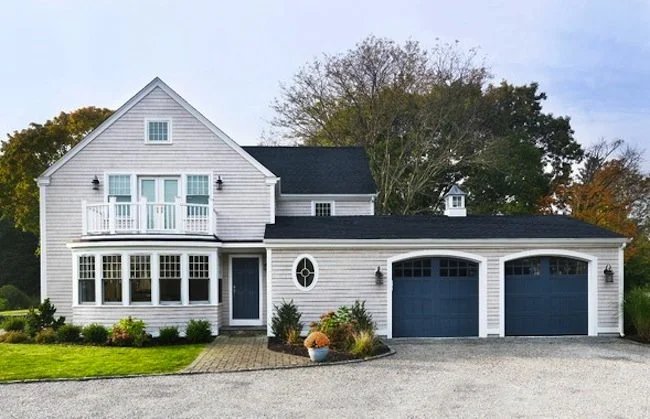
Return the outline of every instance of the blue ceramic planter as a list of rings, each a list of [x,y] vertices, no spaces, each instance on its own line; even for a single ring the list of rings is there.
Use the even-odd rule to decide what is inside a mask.
[[[322,348],[308,348],[308,350],[311,361],[316,362],[322,362],[326,360],[329,351],[329,347],[324,347]]]

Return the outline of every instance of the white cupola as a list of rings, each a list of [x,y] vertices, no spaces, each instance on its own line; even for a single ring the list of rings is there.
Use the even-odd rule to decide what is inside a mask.
[[[461,190],[455,183],[450,189],[444,196],[445,204],[445,209],[444,214],[447,216],[466,216],[466,206],[465,208],[466,193]]]

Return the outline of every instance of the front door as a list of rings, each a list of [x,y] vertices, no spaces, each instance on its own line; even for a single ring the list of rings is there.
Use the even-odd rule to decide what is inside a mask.
[[[176,212],[175,201],[179,194],[179,183],[178,178],[166,177],[143,177],[139,179],[140,187],[140,198],[147,200],[146,217],[146,224],[147,230],[164,231],[176,230]]]
[[[234,257],[231,259],[232,307],[231,325],[237,326],[250,325],[261,325],[260,306],[260,257]]]

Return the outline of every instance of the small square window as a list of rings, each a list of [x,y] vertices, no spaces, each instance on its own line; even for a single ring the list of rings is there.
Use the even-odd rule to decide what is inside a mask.
[[[318,202],[314,203],[314,215],[317,216],[331,216],[332,214],[332,204],[329,202]]]
[[[171,143],[170,120],[148,120],[146,123],[146,142],[151,143]]]
[[[462,197],[460,196],[452,196],[452,207],[455,208],[462,208]]]

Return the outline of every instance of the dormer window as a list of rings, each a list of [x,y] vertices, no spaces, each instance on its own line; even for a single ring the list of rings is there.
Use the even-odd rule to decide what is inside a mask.
[[[160,144],[171,143],[172,140],[171,135],[171,120],[167,119],[149,119],[145,121],[145,142],[153,144]]]
[[[333,202],[312,202],[312,216],[333,216]]]

